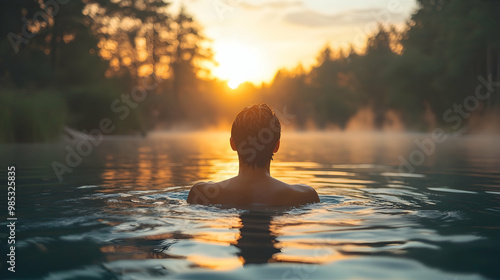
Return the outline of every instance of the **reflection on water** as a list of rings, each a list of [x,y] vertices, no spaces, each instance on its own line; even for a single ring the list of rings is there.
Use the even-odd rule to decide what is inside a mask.
[[[240,250],[238,254],[243,260],[243,264],[261,264],[266,263],[271,260],[274,254],[281,252],[278,242],[276,239],[276,234],[271,229],[272,213],[262,212],[255,212],[252,211],[248,212],[240,213],[241,228],[240,229],[240,236],[235,246]]]
[[[18,216],[17,239],[17,277],[56,279],[164,279],[170,277],[174,279],[332,279],[500,279],[500,245],[500,138],[471,136],[452,139],[442,145],[411,173],[399,173],[400,156],[404,158],[417,147],[413,139],[427,135],[340,134],[285,134],[281,149],[272,164],[272,175],[291,183],[304,183],[313,186],[320,195],[321,203],[290,209],[226,209],[213,206],[188,205],[185,201],[190,186],[200,180],[222,180],[237,173],[237,157],[228,146],[228,134],[160,134],[145,138],[109,138],[98,147],[59,184],[50,166],[54,160],[64,162],[65,153],[64,146],[55,144],[33,145],[5,145],[0,148],[2,165],[16,164],[18,170],[17,185]],[[4,279],[5,266],[2,260],[0,278]]]

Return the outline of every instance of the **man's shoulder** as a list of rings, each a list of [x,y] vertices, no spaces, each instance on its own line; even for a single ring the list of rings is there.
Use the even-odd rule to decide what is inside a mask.
[[[215,184],[214,182],[209,181],[207,182],[199,182],[195,184],[192,186],[188,196],[187,201],[188,203],[203,204],[208,204],[210,203],[210,199],[209,195],[206,194],[210,193],[206,190]]]
[[[194,185],[193,186],[190,191],[187,200],[188,203],[203,204],[209,204],[213,203],[219,196],[226,181],[218,182],[206,181],[208,182],[199,182]]]
[[[289,184],[288,187],[289,190],[294,199],[299,201],[302,203],[310,203],[319,202],[319,198],[317,193],[315,189],[308,185],[302,184]]]
[[[300,192],[307,192],[316,191],[311,186],[304,184],[288,184],[289,187],[295,191]]]
[[[192,187],[192,189],[197,189],[204,188],[204,187],[216,184],[216,182],[211,181],[207,181],[205,182],[199,182],[195,183]]]

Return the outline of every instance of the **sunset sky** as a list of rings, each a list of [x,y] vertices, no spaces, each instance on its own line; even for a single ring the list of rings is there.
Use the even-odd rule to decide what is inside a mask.
[[[379,22],[396,24],[401,27],[416,8],[416,0],[410,0],[278,0],[174,0],[172,8],[177,10],[182,2],[188,11],[204,28],[204,34],[213,40],[212,47],[219,65],[213,72],[217,77],[227,80],[230,87],[235,87],[242,82],[247,81],[258,83],[271,80],[277,70],[284,67],[292,68],[301,63],[306,67],[314,63],[318,52],[328,43],[334,48],[341,47],[347,48],[351,43],[360,50],[365,43],[367,34],[373,33]]]

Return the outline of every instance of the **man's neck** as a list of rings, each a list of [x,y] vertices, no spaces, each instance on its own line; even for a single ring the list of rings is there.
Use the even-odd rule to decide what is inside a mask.
[[[253,167],[247,164],[240,162],[239,165],[239,171],[238,176],[241,177],[256,178],[261,177],[265,177],[270,176],[270,163],[269,163],[264,167],[259,167],[257,166]]]

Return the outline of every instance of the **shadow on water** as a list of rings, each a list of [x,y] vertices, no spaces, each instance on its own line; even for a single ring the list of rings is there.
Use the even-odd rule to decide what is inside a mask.
[[[241,221],[240,236],[235,245],[240,251],[237,255],[241,257],[244,265],[253,264],[261,264],[269,262],[272,258],[274,254],[281,252],[279,248],[279,243],[276,239],[276,235],[271,229],[271,222],[275,213],[258,211],[243,212],[239,217]]]

